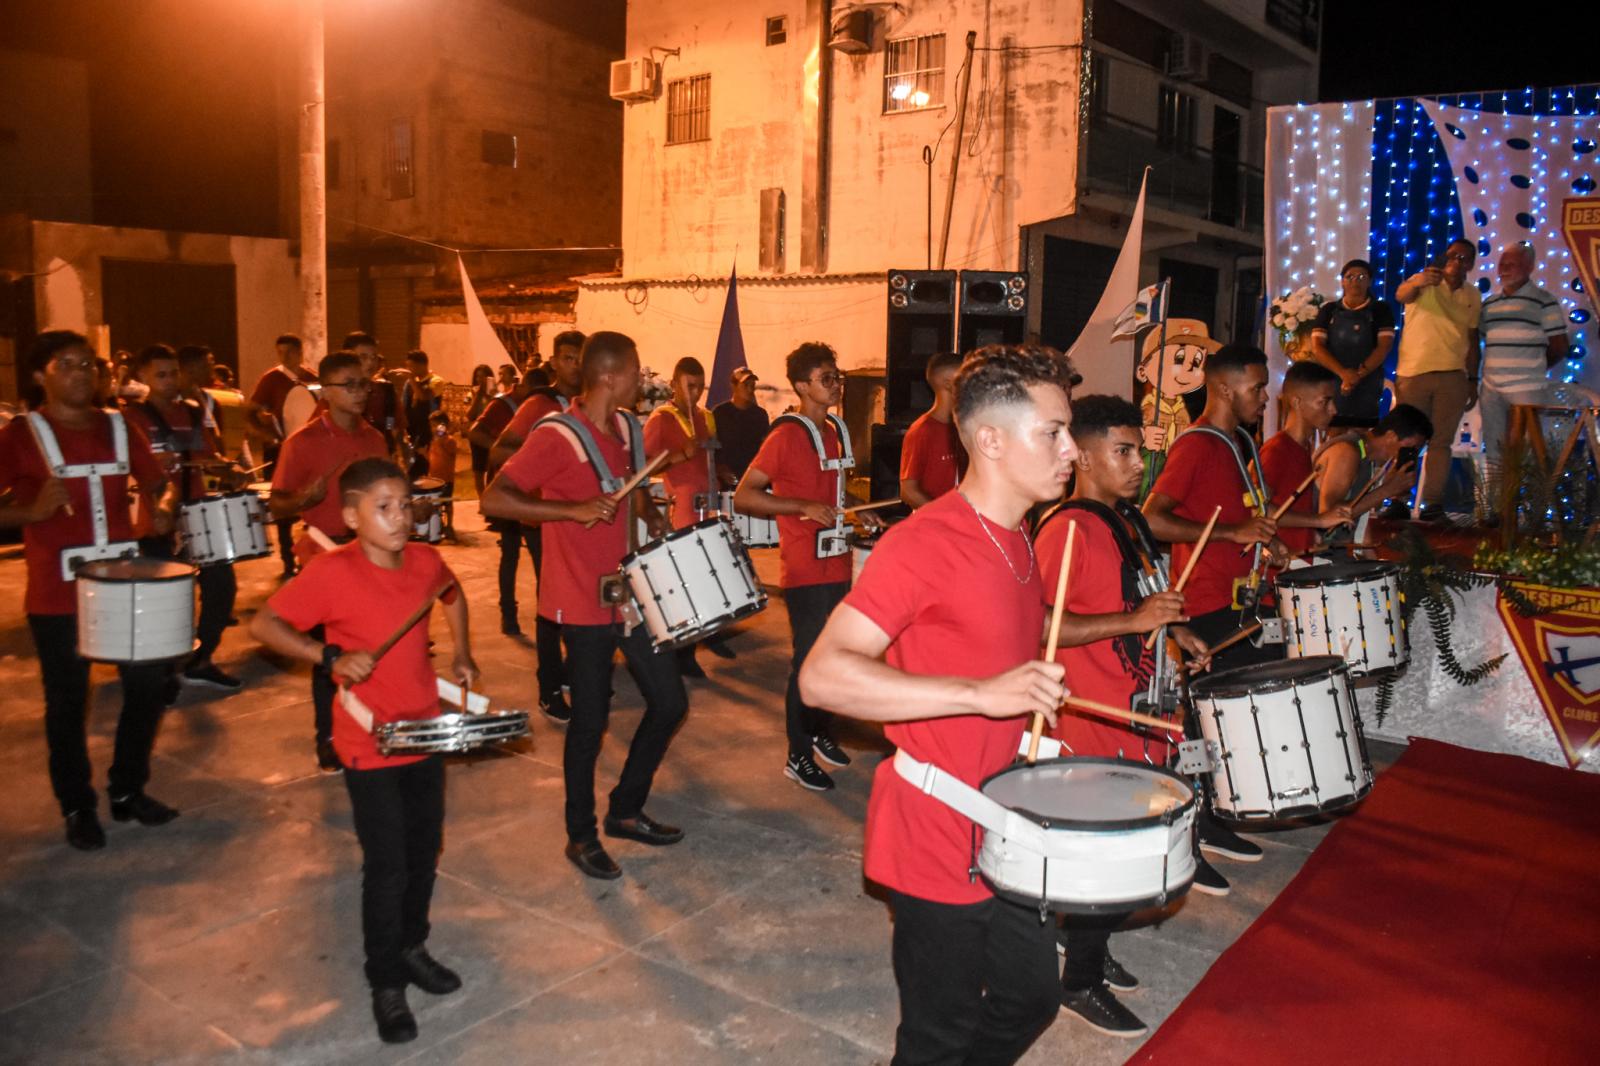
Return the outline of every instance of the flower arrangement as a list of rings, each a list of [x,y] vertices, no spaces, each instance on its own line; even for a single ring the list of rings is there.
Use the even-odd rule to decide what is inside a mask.
[[[1281,344],[1286,351],[1297,344],[1300,331],[1316,319],[1321,307],[1328,299],[1325,295],[1314,291],[1307,285],[1277,297],[1271,305],[1269,311],[1269,321],[1277,332]]]
[[[669,382],[653,369],[646,367],[641,369],[641,380],[636,406],[637,413],[647,415],[663,404],[671,400],[672,392]]]

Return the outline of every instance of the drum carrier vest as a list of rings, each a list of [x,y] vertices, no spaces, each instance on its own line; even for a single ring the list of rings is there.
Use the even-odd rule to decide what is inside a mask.
[[[114,457],[112,462],[66,464],[59,444],[47,419],[41,412],[30,412],[25,416],[41,456],[54,477],[62,480],[82,478],[87,480],[94,539],[93,545],[74,546],[63,549],[60,556],[63,581],[74,581],[77,566],[87,562],[113,558],[129,557],[137,554],[137,543],[133,541],[110,542],[109,537],[109,522],[103,478],[128,475],[130,471],[127,428],[121,412],[106,411],[112,430]]]
[[[820,560],[844,555],[850,551],[843,512],[846,501],[846,471],[856,467],[847,427],[842,420],[830,412],[824,416],[833,427],[839,439],[841,455],[837,460],[828,458],[819,427],[809,417],[791,411],[773,419],[769,433],[785,422],[801,425],[810,437],[823,472],[833,471],[836,475],[835,526],[819,530],[815,543],[815,557]]]

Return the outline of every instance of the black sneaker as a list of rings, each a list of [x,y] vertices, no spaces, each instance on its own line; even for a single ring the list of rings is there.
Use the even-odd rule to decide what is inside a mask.
[[[1129,992],[1136,990],[1141,986],[1137,977],[1133,975],[1108,953],[1104,957],[1102,970],[1106,985],[1110,988],[1118,991]]]
[[[1193,891],[1214,896],[1227,896],[1231,890],[1229,882],[1209,864],[1203,856],[1196,856],[1196,872],[1192,887]]]
[[[1061,996],[1062,1008],[1078,1017],[1096,1030],[1119,1038],[1135,1038],[1148,1033],[1148,1027],[1135,1015],[1119,1002],[1110,989],[1102,984],[1088,989],[1074,992],[1063,989]]]
[[[1250,863],[1260,861],[1263,855],[1262,847],[1244,838],[1208,814],[1202,814],[1199,820],[1198,833],[1200,846],[1203,850],[1238,861]]]
[[[514,637],[523,635],[517,616],[513,615],[503,615],[501,623],[501,631],[503,635],[512,636]]]
[[[326,774],[330,774],[342,772],[344,768],[331,739],[319,739],[316,744],[317,758],[319,771]]]
[[[540,710],[549,721],[558,726],[564,727],[571,721],[572,715],[571,709],[566,698],[566,690],[562,689],[549,697],[540,697]]]
[[[122,797],[110,796],[110,809],[113,819],[118,822],[136,821],[144,826],[157,826],[166,824],[179,816],[179,811],[168,806],[140,791]]]
[[[812,738],[814,754],[824,762],[836,767],[850,766],[851,758],[837,743],[834,739],[825,735],[819,735]]]
[[[401,958],[411,978],[411,982],[424,991],[434,995],[452,994],[463,986],[459,975],[433,958],[422,944],[401,951]]]
[[[91,808],[73,811],[65,816],[65,829],[66,839],[70,846],[78,850],[87,851],[102,849],[106,844],[105,833],[95,810]]]
[[[413,1041],[417,1036],[417,1024],[406,1000],[404,986],[396,988],[376,988],[372,990],[372,1009],[380,1038],[386,1043],[403,1043]]]
[[[208,686],[227,691],[234,691],[242,688],[242,680],[224,672],[213,663],[207,663],[191,666],[183,671],[182,678],[185,683]]]
[[[834,788],[834,783],[831,777],[816,764],[809,753],[797,755],[790,755],[784,769],[785,775],[807,789],[814,791],[826,791]]]

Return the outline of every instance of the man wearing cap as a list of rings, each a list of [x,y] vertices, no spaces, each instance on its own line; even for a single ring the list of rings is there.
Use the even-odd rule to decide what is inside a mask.
[[[1205,359],[1220,348],[1220,343],[1210,337],[1207,325],[1199,320],[1174,318],[1167,321],[1164,339],[1161,330],[1153,330],[1146,336],[1136,378],[1147,385],[1141,404],[1144,420],[1144,447],[1150,451],[1165,451],[1175,437],[1189,427],[1192,420],[1183,396],[1203,388]]]
[[[735,480],[742,476],[759,449],[769,427],[769,415],[755,400],[757,377],[747,366],[734,369],[731,375],[732,398],[717,405],[712,411],[718,441],[721,446],[720,463],[733,473]]]

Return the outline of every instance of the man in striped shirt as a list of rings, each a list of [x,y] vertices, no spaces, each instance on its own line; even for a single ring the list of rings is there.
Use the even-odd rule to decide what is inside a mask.
[[[1568,346],[1564,314],[1557,298],[1530,281],[1537,255],[1531,243],[1518,243],[1504,248],[1497,264],[1501,290],[1484,299],[1480,322],[1484,351],[1480,409],[1485,457],[1492,466],[1498,463],[1507,432],[1511,405],[1549,402],[1547,371],[1565,358]]]

